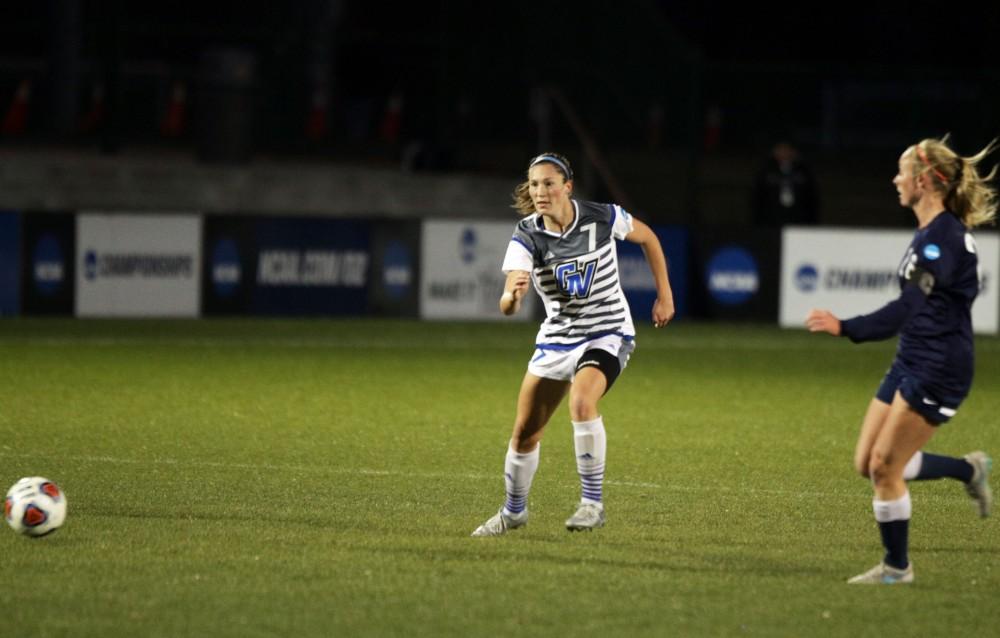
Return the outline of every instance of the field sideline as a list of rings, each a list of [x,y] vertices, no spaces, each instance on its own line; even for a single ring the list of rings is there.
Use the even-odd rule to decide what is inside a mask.
[[[398,320],[290,320],[110,321],[6,318],[0,322],[0,483],[5,488],[22,476],[42,475],[59,482],[69,497],[65,528],[45,539],[28,539],[0,529],[0,636],[446,636],[969,635],[1000,623],[1000,539],[997,516],[980,521],[960,484],[944,480],[914,484],[911,552],[918,582],[907,588],[848,587],[843,581],[881,558],[867,484],[850,470],[854,438],[864,409],[892,356],[894,342],[856,346],[842,339],[764,326],[677,323],[658,331],[641,327],[631,364],[601,406],[608,429],[607,527],[594,533],[568,534],[562,525],[579,497],[567,409],[560,408],[547,431],[530,501],[530,525],[503,538],[473,540],[468,534],[503,502],[502,462],[516,397],[536,326],[512,323],[426,323]],[[978,448],[1000,458],[1000,338],[977,337],[977,377],[970,397],[927,449],[957,456]]]

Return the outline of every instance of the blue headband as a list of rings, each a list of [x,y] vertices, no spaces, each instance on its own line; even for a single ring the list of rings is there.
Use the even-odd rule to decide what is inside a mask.
[[[562,171],[567,180],[568,181],[573,179],[573,174],[567,164],[555,156],[546,154],[542,154],[533,159],[529,165],[529,169],[537,164],[544,162],[548,162],[557,165]]]

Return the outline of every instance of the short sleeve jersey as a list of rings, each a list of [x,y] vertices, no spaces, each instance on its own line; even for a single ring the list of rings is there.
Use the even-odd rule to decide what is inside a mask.
[[[546,314],[535,343],[552,347],[573,346],[611,333],[633,338],[635,333],[629,308],[620,284],[615,240],[621,240],[633,230],[632,217],[618,205],[572,200],[576,218],[562,234],[545,229],[541,215],[535,213],[520,221],[516,226],[502,265],[502,271],[524,270],[530,272],[534,287],[545,307]]]
[[[901,287],[914,281],[914,273],[923,278],[914,282],[925,289],[926,301],[901,328],[897,356],[904,366],[931,382],[968,391],[972,378],[974,359],[971,307],[980,287],[979,267],[975,240],[958,217],[945,211],[923,229],[918,229],[900,264],[898,274]]]

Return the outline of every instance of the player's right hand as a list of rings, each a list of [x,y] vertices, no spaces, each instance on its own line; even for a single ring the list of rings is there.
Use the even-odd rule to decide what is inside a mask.
[[[833,315],[830,311],[821,309],[812,309],[805,320],[805,324],[810,332],[825,332],[838,337],[841,333],[841,323],[839,319]]]
[[[513,296],[514,300],[520,300],[527,291],[530,281],[530,276],[528,272],[524,271],[517,271],[510,273],[507,282],[505,292],[509,292]]]

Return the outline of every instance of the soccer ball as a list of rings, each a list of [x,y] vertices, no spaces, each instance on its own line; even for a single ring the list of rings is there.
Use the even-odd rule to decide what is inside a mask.
[[[55,483],[43,477],[25,477],[14,484],[7,493],[4,504],[4,515],[7,522],[16,532],[34,537],[46,535],[58,529],[64,522],[67,509],[67,503],[65,495]]]

